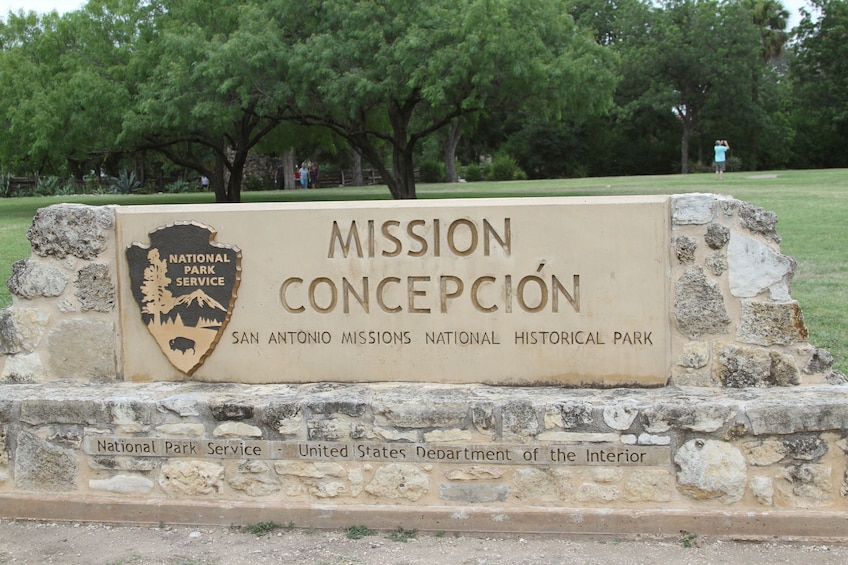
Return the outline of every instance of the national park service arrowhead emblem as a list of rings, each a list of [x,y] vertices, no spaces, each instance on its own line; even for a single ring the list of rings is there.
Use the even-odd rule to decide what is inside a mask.
[[[149,232],[150,246],[134,242],[126,251],[132,293],[141,310],[141,317],[148,330],[172,365],[188,375],[192,375],[212,352],[222,335],[231,315],[235,302],[241,274],[241,250],[237,247],[212,241],[216,234],[214,228],[194,222],[178,222]]]

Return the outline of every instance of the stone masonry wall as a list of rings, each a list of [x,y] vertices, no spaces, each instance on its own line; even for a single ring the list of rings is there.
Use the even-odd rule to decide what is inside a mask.
[[[15,304],[0,312],[0,495],[54,493],[82,500],[164,500],[288,502],[321,505],[417,505],[451,507],[496,507],[781,511],[848,511],[848,388],[828,353],[809,344],[801,310],[789,294],[794,262],[780,254],[775,215],[725,196],[697,194],[672,197],[671,323],[674,330],[669,386],[657,389],[572,390],[547,387],[491,387],[480,385],[411,385],[406,383],[275,385],[180,383],[123,384],[120,377],[113,209],[63,204],[40,210],[28,234],[34,255],[15,264],[9,284]],[[395,462],[386,454],[371,461],[328,457],[300,460],[201,454],[92,454],[85,444],[100,437],[130,442],[151,438],[246,443],[254,441],[321,447],[342,445],[523,446],[544,448],[553,445],[667,448],[667,460],[652,465],[576,465],[481,462]]]

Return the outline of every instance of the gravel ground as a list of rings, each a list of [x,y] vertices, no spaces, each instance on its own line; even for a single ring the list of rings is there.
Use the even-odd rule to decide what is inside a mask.
[[[256,532],[263,528],[162,526],[154,527],[29,522],[0,520],[0,564],[79,564],[83,565],[154,564],[179,565],[291,563],[309,565],[522,565],[541,564],[727,564],[750,565],[762,563],[823,564],[848,564],[848,543],[759,542],[706,539],[689,535],[660,540],[607,538],[591,539],[548,536],[515,536],[455,535],[451,533],[375,532],[355,540],[344,531],[316,531],[280,528]]]

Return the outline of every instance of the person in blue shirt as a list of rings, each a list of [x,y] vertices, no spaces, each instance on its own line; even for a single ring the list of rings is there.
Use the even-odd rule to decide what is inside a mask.
[[[730,147],[727,140],[716,140],[714,148],[715,154],[714,162],[715,160],[716,177],[718,180],[722,180],[726,165],[726,154]]]

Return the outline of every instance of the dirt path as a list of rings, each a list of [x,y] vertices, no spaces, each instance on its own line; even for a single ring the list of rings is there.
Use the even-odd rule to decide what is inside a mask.
[[[376,533],[352,540],[345,531],[311,531],[280,528],[258,534],[243,528],[207,527],[151,527],[17,522],[0,520],[0,564],[50,564],[111,565],[152,564],[181,565],[290,563],[300,565],[447,565],[670,564],[681,563],[747,565],[764,563],[848,564],[848,544],[753,542],[740,542],[684,536],[675,539],[657,540],[584,539],[532,536],[493,537],[429,533],[412,536],[411,532]]]

